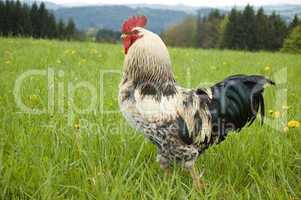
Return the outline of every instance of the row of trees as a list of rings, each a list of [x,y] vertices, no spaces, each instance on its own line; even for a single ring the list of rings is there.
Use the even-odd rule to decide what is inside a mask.
[[[95,37],[95,41],[98,42],[104,42],[115,43],[119,41],[120,41],[120,37],[121,33],[119,32],[106,29],[101,29],[99,30],[98,30]]]
[[[237,11],[236,9],[232,9],[231,13],[229,15],[227,24],[222,32],[223,32],[223,37],[220,44],[222,48],[223,47],[233,49],[261,50],[261,49],[274,51],[278,50],[282,47],[284,39],[286,38],[289,31],[287,26],[283,19],[278,15],[274,12],[271,16],[267,16],[262,8],[258,10],[256,15],[252,6],[247,5],[243,12]]]
[[[197,17],[188,17],[182,22],[171,27],[161,34],[163,38],[169,45],[178,46],[185,46],[205,48],[219,48],[253,50],[268,50],[275,51],[280,49],[283,45],[284,41],[296,26],[297,26],[301,23],[296,15],[294,19],[288,26],[281,17],[274,12],[271,16],[266,15],[263,9],[261,8],[256,12],[252,6],[248,5],[241,12],[234,7],[228,15],[221,14],[218,10],[214,10],[206,17],[200,17],[200,13]]]
[[[5,36],[24,36],[38,38],[46,38],[53,39],[51,38],[67,39],[71,39],[75,37],[76,33],[76,28],[75,24],[71,18],[68,22],[66,25],[62,20],[57,21],[52,13],[47,10],[44,3],[39,3],[41,4],[34,3],[30,6],[23,4],[18,0],[17,1],[7,0],[5,2],[0,0],[0,35]]]

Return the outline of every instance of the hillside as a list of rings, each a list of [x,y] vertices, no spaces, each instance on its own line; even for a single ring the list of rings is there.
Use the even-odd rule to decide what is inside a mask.
[[[150,4],[130,4],[122,6],[120,5],[85,5],[84,3],[80,4],[57,4],[47,1],[43,1],[48,9],[52,10],[57,18],[62,18],[66,23],[69,18],[74,19],[78,28],[82,30],[86,30],[92,28],[98,29],[101,28],[110,29],[116,31],[120,31],[120,25],[124,19],[131,15],[143,14],[148,16],[150,20],[149,26],[152,31],[159,33],[166,29],[167,27],[180,21],[189,15],[196,15],[199,10],[202,16],[207,16],[214,7],[194,7],[180,4],[176,5]],[[292,5],[288,4],[281,5],[265,5],[263,7],[269,15],[274,11],[282,16],[287,22],[291,21],[294,15],[298,15],[301,16],[301,4]],[[232,7],[220,7],[218,8],[222,13],[226,13],[230,11]],[[32,4],[35,0],[24,0],[25,3]],[[237,7],[238,9],[242,9],[242,7]]]
[[[266,12],[270,14],[274,11],[276,11],[278,13],[288,22],[292,20],[294,15],[297,15],[301,17],[301,4],[299,5],[290,5],[272,6],[266,6],[262,7],[266,10]]]
[[[161,9],[143,8],[133,8],[125,6],[88,6],[86,7],[78,7],[64,8],[60,8],[54,11],[56,17],[65,19],[66,20],[71,17],[74,19],[79,29],[97,28],[101,28],[110,29],[115,31],[119,31],[121,26],[122,22],[130,16],[135,15],[144,15],[148,16],[149,21],[148,28],[153,31],[159,33],[167,27],[173,24],[178,22],[186,17],[188,14],[182,11],[165,10]]]
[[[158,5],[136,4],[137,5],[121,6],[114,5],[108,6],[88,6],[66,7],[57,7],[54,11],[57,18],[63,18],[66,22],[71,17],[74,19],[79,29],[100,28],[110,29],[116,31],[120,31],[120,25],[128,16],[137,15],[147,15],[149,19],[149,27],[153,32],[159,33],[166,29],[169,26],[182,20],[189,15],[195,15],[198,9],[202,16],[207,16],[213,8],[203,7],[200,8],[184,6],[170,6]],[[295,14],[300,15],[301,17],[301,5],[279,5],[275,6],[263,6],[269,15],[274,11],[279,14],[288,22],[292,19]],[[230,11],[231,7],[221,7],[220,10],[225,13]]]

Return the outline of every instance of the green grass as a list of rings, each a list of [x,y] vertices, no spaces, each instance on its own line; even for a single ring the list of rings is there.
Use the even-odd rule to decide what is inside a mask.
[[[198,192],[193,189],[191,179],[187,173],[176,167],[170,177],[165,177],[155,160],[156,156],[156,148],[127,125],[120,113],[106,114],[101,113],[101,104],[105,110],[118,110],[117,96],[120,73],[105,74],[104,79],[99,78],[102,70],[115,70],[121,73],[124,56],[120,45],[85,43],[22,39],[0,39],[0,123],[0,199],[199,199],[301,199],[301,135],[300,128],[290,130],[286,133],[282,131],[286,124],[282,101],[276,104],[276,99],[280,99],[287,93],[289,106],[287,118],[301,120],[300,96],[301,92],[301,56],[277,53],[268,53],[264,52],[254,53],[230,51],[183,49],[171,48],[170,52],[177,81],[182,85],[188,87],[196,87],[206,83],[214,83],[234,73],[257,74],[265,74],[277,81],[282,78],[286,81],[285,72],[280,69],[288,69],[287,81],[281,83],[275,88],[267,87],[265,95],[267,110],[281,111],[281,117],[274,119],[268,114],[268,122],[280,128],[272,128],[266,124],[262,128],[257,120],[252,126],[242,130],[240,134],[231,134],[225,142],[206,151],[198,160],[198,168],[205,169],[204,179],[208,185],[204,192]],[[14,93],[15,82],[24,72],[34,69],[45,70],[50,67],[54,72],[54,111],[39,115],[34,115],[22,112],[15,102]],[[23,102],[29,107],[35,109],[46,109],[48,103],[47,76],[34,76],[23,81],[20,94]],[[92,112],[81,114],[75,112],[70,105],[72,99],[78,108],[88,107],[91,95],[85,88],[78,88],[71,100],[67,85],[74,85],[85,80],[96,89],[97,105]],[[58,96],[58,87],[64,90],[62,97]],[[269,65],[270,71],[263,70]],[[105,85],[101,90],[102,79]]]

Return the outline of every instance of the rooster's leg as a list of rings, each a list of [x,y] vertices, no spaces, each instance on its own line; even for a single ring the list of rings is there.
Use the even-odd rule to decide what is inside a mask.
[[[170,168],[166,168],[162,170],[164,170],[164,174],[165,176],[169,176],[173,173],[171,173],[171,169]]]
[[[206,185],[204,181],[202,179],[201,181],[200,174],[196,171],[198,170],[194,167],[196,166],[192,166],[189,171],[190,171],[190,173],[192,177],[194,186],[197,188],[195,189],[202,190],[204,189]]]
[[[165,172],[163,173],[167,176],[170,176],[171,174],[171,170],[169,164],[170,163],[166,160],[168,159],[166,159],[159,154],[157,156],[157,161],[159,162],[161,169]]]

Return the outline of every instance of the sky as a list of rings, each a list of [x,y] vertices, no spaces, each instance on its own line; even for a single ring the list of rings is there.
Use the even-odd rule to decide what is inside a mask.
[[[159,4],[174,5],[183,4],[191,6],[198,6],[196,7],[205,6],[229,6],[238,5],[236,6],[249,4],[253,5],[282,4],[301,4],[301,0],[168,0],[170,1],[164,0],[166,1],[158,0],[106,0],[45,0],[52,2],[60,4],[78,4],[82,5],[87,4],[147,4]]]

